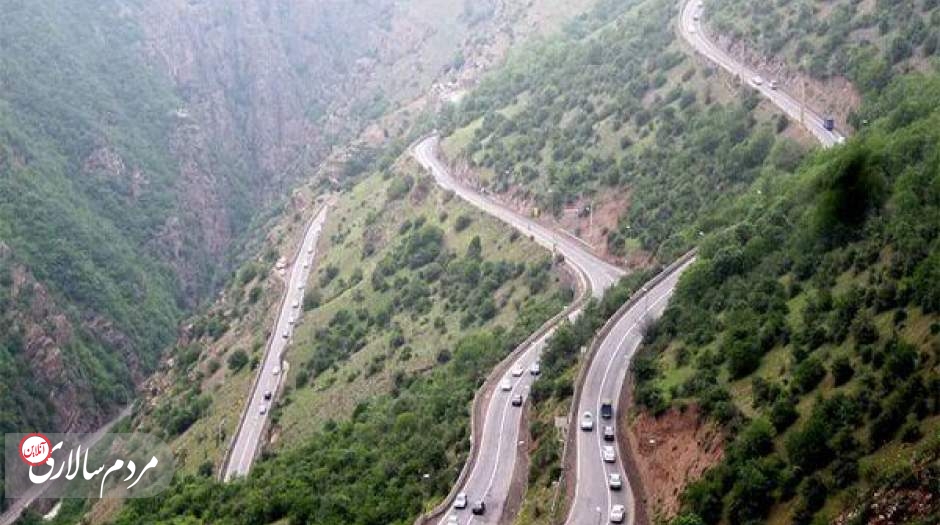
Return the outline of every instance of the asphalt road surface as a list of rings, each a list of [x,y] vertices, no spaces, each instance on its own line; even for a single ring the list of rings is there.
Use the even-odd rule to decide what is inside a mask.
[[[485,502],[487,511],[482,515],[472,515],[469,509],[451,509],[444,514],[440,523],[446,524],[448,515],[457,515],[461,524],[497,524],[507,500],[517,455],[523,446],[519,441],[522,407],[511,406],[514,395],[521,395],[527,400],[534,377],[529,370],[532,363],[537,362],[546,342],[553,333],[553,328],[524,350],[503,378],[509,381],[511,390],[505,392],[499,384],[489,400],[484,417],[479,455],[460,491],[466,493],[470,504],[480,500]],[[602,260],[590,252],[587,247],[577,240],[556,232],[493,201],[455,179],[448,168],[437,156],[438,137],[430,137],[414,147],[413,154],[420,164],[430,171],[440,186],[453,191],[460,197],[484,212],[501,220],[534,239],[540,245],[562,254],[567,261],[584,272],[592,293],[598,297],[625,274],[623,270]],[[513,375],[514,370],[522,370],[521,376]],[[568,317],[573,318],[581,312],[574,311]]]
[[[294,323],[301,311],[304,293],[304,286],[308,279],[316,252],[317,243],[332,202],[326,201],[321,209],[310,223],[305,233],[302,244],[289,268],[289,274],[286,291],[268,345],[262,364],[258,371],[257,385],[252,393],[242,417],[242,421],[224,472],[224,479],[229,480],[234,477],[247,475],[259,449],[264,428],[270,413],[270,407],[282,377],[281,365],[283,353],[290,341]],[[272,399],[264,399],[269,394]]]
[[[754,81],[759,74],[747,66],[736,61],[726,52],[706,37],[700,20],[705,14],[700,0],[688,0],[682,7],[679,22],[679,31],[682,37],[700,53],[729,72],[735,75],[769,99],[783,111],[793,122],[800,122],[800,103],[798,98],[789,94],[781,87],[773,90],[770,86],[771,79],[761,79],[760,85]],[[837,131],[828,131],[823,126],[823,117],[806,106],[803,117],[804,126],[827,148],[844,141],[844,136]]]
[[[604,441],[602,431],[605,425],[615,426],[618,401],[632,356],[641,342],[644,323],[661,316],[681,274],[692,261],[681,266],[646,292],[644,296],[617,321],[598,348],[591,367],[586,374],[576,420],[572,422],[569,432],[577,432],[575,444],[577,461],[576,470],[575,497],[566,522],[572,525],[590,525],[608,523],[610,509],[615,505],[623,505],[626,509],[625,523],[633,525],[635,504],[632,490],[616,443]],[[603,400],[611,400],[614,407],[614,417],[610,419],[600,418],[600,407]],[[622,489],[615,491],[608,488],[609,473],[619,473],[623,481]],[[581,419],[586,412],[591,412],[595,427],[590,431],[580,430]],[[602,450],[606,444],[615,449],[615,462],[610,463],[603,461]]]
[[[582,270],[587,275],[592,292],[597,297],[601,297],[606,289],[616,282],[625,274],[623,270],[597,257],[582,243],[564,233],[560,233],[514,211],[482,195],[472,188],[456,180],[451,174],[449,169],[437,156],[438,137],[432,137],[424,140],[414,147],[413,153],[418,162],[431,172],[439,185],[446,189],[452,190],[460,197],[489,215],[493,216],[514,227],[524,234],[529,235],[539,244],[551,250],[559,252],[571,263]]]

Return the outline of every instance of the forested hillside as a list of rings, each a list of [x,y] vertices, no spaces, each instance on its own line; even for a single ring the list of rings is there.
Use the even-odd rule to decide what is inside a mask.
[[[940,513],[936,496],[940,455],[940,272],[940,110],[940,77],[915,75],[897,79],[880,94],[872,94],[859,114],[871,124],[845,146],[814,156],[791,174],[761,178],[758,192],[738,200],[735,218],[704,239],[698,263],[684,276],[662,321],[647,334],[648,345],[634,364],[637,400],[653,413],[693,403],[722,425],[729,443],[723,462],[686,490],[681,500],[689,514],[674,523],[752,523],[765,521],[803,523],[869,523],[878,516],[894,523],[932,523]]]
[[[134,392],[178,334],[178,321],[201,305],[231,277],[232,267],[252,256],[240,251],[254,246],[269,218],[278,212],[289,188],[311,174],[334,145],[356,134],[373,119],[423,93],[443,71],[455,68],[458,51],[466,42],[499,31],[504,47],[515,38],[503,30],[522,18],[530,35],[542,27],[519,13],[495,20],[495,4],[487,1],[465,9],[463,0],[447,2],[369,0],[350,10],[346,2],[245,2],[237,6],[205,2],[26,2],[2,0],[0,36],[0,306],[0,427],[6,431],[93,430],[136,396]],[[553,8],[537,2],[532,11],[549,18]],[[372,161],[365,154],[340,176]],[[477,56],[469,48],[463,60],[476,68]]]
[[[150,430],[172,438],[182,430],[174,448],[187,453],[173,487],[155,499],[129,501],[115,523],[141,523],[173,520],[196,523],[272,523],[280,521],[346,524],[406,524],[445,495],[468,454],[470,401],[481,382],[506,354],[573,298],[547,253],[534,243],[440,189],[410,162],[390,172],[371,174],[341,198],[323,244],[329,246],[313,275],[294,345],[286,357],[288,385],[273,410],[273,435],[278,436],[247,479],[221,484],[214,477],[219,455],[216,431],[233,429],[242,394],[263,349],[244,340],[223,338],[220,346],[203,337],[195,346],[210,346],[175,372],[176,383],[146,421]],[[255,273],[235,289],[247,290],[270,279]],[[166,425],[188,415],[185,428]],[[222,304],[217,313],[238,307]],[[192,350],[179,348],[180,357]],[[195,413],[184,408],[201,406]]]
[[[12,389],[0,389],[3,428],[92,429],[117,405],[130,400],[133,383],[153,368],[157,353],[173,339],[180,314],[202,301],[228,277],[233,246],[239,245],[262,210],[267,211],[335,145],[387,110],[420,94],[451,62],[465,39],[494,31],[494,5],[488,2],[465,10],[460,0],[445,4],[416,0],[401,5],[383,0],[361,1],[356,10],[329,1],[274,7],[248,2],[238,8],[199,2],[128,3],[109,1],[77,5],[58,1],[43,4],[3,1],[4,26],[0,32],[0,180],[0,239],[3,243],[4,335],[2,367],[30,384],[44,385],[64,374],[67,392],[50,402],[48,396],[37,396],[31,421],[24,419]]]
[[[666,261],[694,243],[696,222],[707,228],[707,217],[753,181],[762,170],[786,169],[800,158],[803,148],[789,135],[787,118],[770,114],[749,87],[725,89],[715,71],[688,58],[671,29],[677,6],[669,2],[651,1],[605,2],[570,26],[564,37],[533,45],[512,57],[507,66],[488,79],[453,111],[443,116],[444,149],[457,161],[466,157],[482,184],[499,195],[528,207],[562,215],[564,207],[578,207],[584,215],[593,201],[598,209],[613,200],[615,219],[604,236],[609,252],[620,257],[650,252]]]
[[[912,69],[929,70],[931,62],[937,54],[940,35],[940,4],[934,0],[899,1],[885,0],[864,1],[844,0],[822,3],[800,0],[753,3],[740,0],[709,0],[704,3],[707,23],[719,34],[731,39],[739,39],[766,57],[786,61],[818,78],[845,76],[863,90],[885,87],[893,74]]]

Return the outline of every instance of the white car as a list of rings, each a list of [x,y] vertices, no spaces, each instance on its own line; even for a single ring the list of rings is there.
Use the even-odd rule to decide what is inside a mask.
[[[457,516],[452,514],[453,515],[449,515],[447,522],[447,525],[459,525],[459,520]]]
[[[520,377],[524,374],[524,369],[520,366],[516,366],[512,371],[512,375],[515,377]]]
[[[778,88],[778,82],[775,80],[771,80],[769,84],[770,89],[773,90],[777,90]]]
[[[622,487],[622,476],[618,473],[609,473],[609,485],[610,489],[615,490],[620,490]]]
[[[299,301],[295,301],[292,306],[295,309],[299,308],[300,304],[300,302]]]
[[[267,412],[267,406],[263,404],[262,404],[260,408],[259,413],[261,415],[265,415]]]
[[[453,506],[457,509],[462,509],[467,507],[468,501],[466,493],[460,492],[456,497]]]
[[[307,253],[310,254],[312,254],[314,251],[314,247],[312,246],[308,249]]]
[[[505,391],[509,391],[512,390],[512,382],[509,378],[505,378],[501,383],[501,390]]]
[[[754,78],[753,76],[752,83],[756,86],[761,86],[763,83],[763,79],[759,76],[755,76]]]
[[[616,455],[613,446],[605,445],[602,450],[603,461],[609,463],[613,463],[616,459]]]
[[[532,363],[529,369],[530,374],[534,376],[536,376],[540,374],[540,363],[537,361]]]
[[[287,330],[286,330],[282,333],[282,337],[285,339],[288,339],[290,335],[290,332]]]
[[[309,267],[309,262],[306,262],[306,260],[303,264],[303,268],[306,269],[310,268]]]
[[[594,425],[593,417],[591,412],[585,412],[582,417],[580,427],[583,431],[588,431],[588,432],[592,430]]]
[[[298,291],[303,291],[305,289],[305,285],[304,283],[302,283],[297,286]]]
[[[624,521],[625,513],[625,507],[622,505],[614,505],[610,511],[610,523],[621,523]]]
[[[279,366],[275,366],[272,371],[272,374],[276,376],[279,375],[280,371],[281,371]]]

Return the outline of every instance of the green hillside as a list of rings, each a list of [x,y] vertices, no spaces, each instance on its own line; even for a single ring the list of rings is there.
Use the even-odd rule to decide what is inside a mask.
[[[861,115],[873,123],[845,146],[814,156],[790,176],[761,179],[762,190],[739,200],[739,217],[703,240],[699,262],[684,276],[662,321],[647,336],[648,344],[633,365],[637,401],[656,414],[671,405],[696,404],[725,427],[730,445],[722,462],[684,492],[684,507],[707,523],[832,523],[842,512],[857,511],[853,523],[865,523],[875,510],[870,504],[897,505],[893,523],[932,523],[940,514],[937,502],[918,505],[925,494],[936,493],[940,437],[940,272],[940,132],[940,76],[901,77],[863,106]]]
[[[25,266],[50,292],[55,302],[79,332],[64,351],[67,378],[95,390],[92,401],[105,408],[126,402],[132,395],[126,362],[104,348],[106,343],[86,332],[81,324],[94,316],[103,316],[133,340],[134,352],[144,365],[152,366],[157,352],[172,339],[182,297],[175,274],[144,246],[173,207],[173,165],[166,147],[175,100],[170,90],[141,65],[134,49],[139,40],[138,27],[113,15],[117,7],[106,1],[91,9],[75,10],[66,2],[38,4],[4,2],[4,29],[0,35],[0,76],[3,88],[0,92],[0,239],[9,249],[3,260],[4,323],[0,355],[20,371],[2,377],[29,377],[21,348],[29,322],[10,301],[10,274],[15,266]],[[129,176],[114,176],[83,166],[84,160],[98,147],[110,147],[129,164],[146,172],[150,188],[137,199]],[[32,420],[18,419],[8,390],[0,387],[0,402],[5,409],[0,424],[5,430],[50,428],[50,418],[39,411]],[[96,31],[106,25],[113,30],[103,34]]]
[[[451,156],[468,158],[490,190],[510,196],[532,198],[544,209],[559,214],[563,206],[620,193],[630,198],[616,228],[607,235],[608,249],[621,257],[641,248],[659,254],[664,262],[690,246],[696,235],[695,223],[707,229],[710,216],[744,190],[764,171],[781,171],[800,158],[803,148],[784,134],[789,124],[746,87],[728,90],[711,70],[700,66],[686,55],[671,27],[677,11],[673,2],[643,0],[627,2],[601,2],[592,13],[572,23],[563,37],[531,45],[515,55],[456,108],[443,115],[444,148]]]
[[[896,1],[889,0],[813,2],[806,0],[786,0],[758,3],[741,0],[709,0],[704,3],[706,13],[705,20],[720,34],[740,40],[766,57],[774,57],[800,67],[817,79],[844,75],[862,90],[884,87],[894,74],[915,69],[929,72],[931,62],[936,62],[940,32],[940,4],[934,0]]]

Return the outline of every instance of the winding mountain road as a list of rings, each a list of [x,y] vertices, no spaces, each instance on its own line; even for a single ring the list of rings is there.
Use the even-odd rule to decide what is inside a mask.
[[[327,199],[307,227],[304,237],[291,265],[279,312],[271,334],[262,364],[258,370],[256,379],[224,466],[223,479],[227,481],[239,476],[247,475],[260,447],[264,429],[270,414],[270,407],[282,379],[281,364],[283,354],[289,343],[294,325],[303,303],[304,286],[308,279],[316,252],[317,243],[333,201]]]
[[[469,509],[455,509],[441,516],[440,523],[446,523],[447,514],[458,515],[461,524],[499,524],[507,500],[519,449],[519,437],[523,411],[521,407],[512,406],[511,401],[517,393],[527,397],[534,378],[528,371],[531,364],[538,361],[545,344],[554,331],[554,326],[520,352],[515,362],[510,366],[505,378],[510,382],[511,391],[504,391],[495,384],[483,417],[479,452],[465,480],[455,491],[466,493],[470,504],[481,500],[486,503],[486,512],[482,515],[472,515]],[[597,257],[578,241],[519,214],[484,196],[454,178],[449,169],[438,157],[438,137],[430,137],[418,143],[411,151],[415,159],[432,174],[438,184],[484,212],[499,219],[532,238],[537,243],[560,254],[585,277],[593,295],[599,297],[625,274],[623,270]],[[567,316],[573,320],[581,311],[577,309]],[[521,376],[513,376],[512,369],[522,369]]]
[[[575,443],[575,494],[566,522],[572,525],[607,524],[612,506],[621,505],[626,509],[624,523],[634,524],[635,500],[631,484],[626,474],[616,441],[604,441],[603,426],[615,427],[618,402],[633,355],[641,343],[645,323],[661,316],[667,305],[681,274],[695,259],[689,259],[665,271],[656,283],[645,286],[640,292],[639,299],[616,319],[610,330],[598,344],[595,355],[585,376],[577,411],[577,420],[570,423],[570,432],[577,432]],[[579,422],[586,412],[591,412],[595,427],[590,431],[580,430]],[[605,399],[612,402],[614,416],[608,420],[600,417],[601,405]],[[623,487],[619,490],[611,490],[608,484],[611,473],[620,474]],[[612,447],[615,453],[613,462],[604,461],[603,450],[606,445]]]
[[[702,25],[703,7],[701,0],[687,0],[682,6],[679,19],[679,34],[698,52],[733,75],[737,76],[775,104],[793,121],[800,122],[801,114],[801,105],[799,100],[779,87],[775,89],[770,86],[769,81],[762,80],[759,84],[753,80],[759,76],[758,72],[735,60],[726,52],[708,38]],[[823,125],[823,117],[810,108],[806,106],[803,110],[803,126],[825,147],[831,147],[844,141],[844,136],[837,131],[827,131]]]

